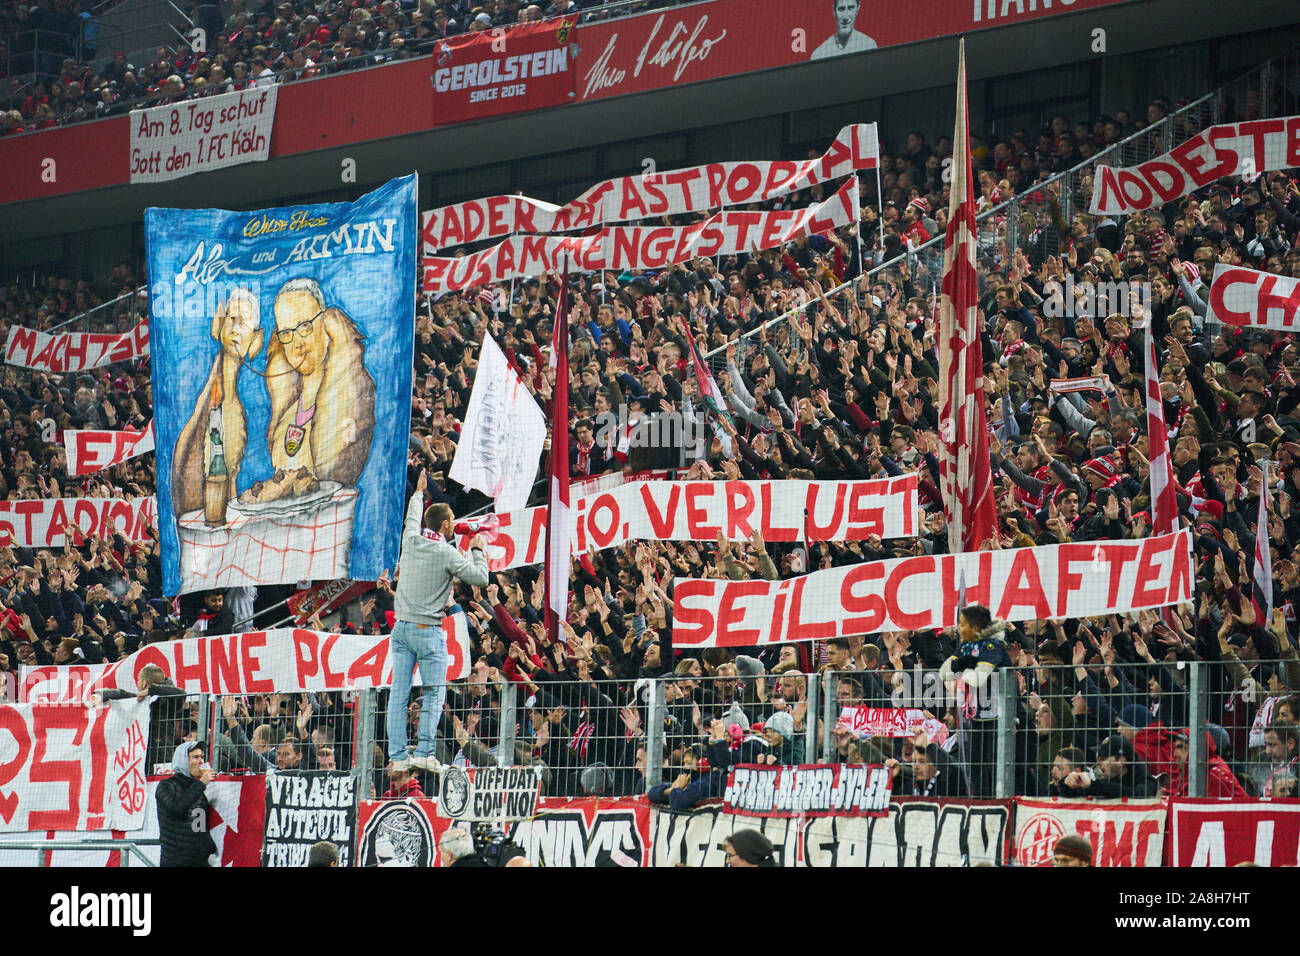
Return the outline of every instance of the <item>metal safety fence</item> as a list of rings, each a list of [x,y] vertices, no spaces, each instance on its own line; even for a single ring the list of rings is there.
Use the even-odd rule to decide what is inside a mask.
[[[660,677],[610,678],[617,661],[603,644],[571,662],[559,644],[507,673],[480,660],[467,680],[418,688],[395,708],[388,688],[329,693],[157,696],[153,707],[148,767],[166,769],[176,746],[187,738],[208,741],[213,769],[232,774],[321,769],[354,772],[363,797],[405,794],[411,778],[432,796],[437,790],[431,764],[401,768],[396,762],[424,756],[434,727],[432,755],[440,766],[542,766],[542,794],[554,797],[635,795],[686,776],[721,771],[742,762],[885,764],[891,768],[895,795],[993,798],[1018,796],[1129,797],[1229,795],[1278,798],[1295,795],[1300,731],[1300,664],[1295,655],[1269,661],[1115,660],[1111,636],[1102,632],[1099,647],[1078,652],[1010,646],[1014,666],[1000,668],[975,684],[950,669],[903,663],[903,653],[875,666],[804,673],[785,661],[768,670],[754,657],[722,662],[708,675],[707,662],[688,657]],[[544,653],[561,671],[557,674],[537,665]],[[439,718],[426,722],[424,714],[442,707]]]
[[[153,696],[147,746],[147,772],[167,774],[178,743],[201,740],[229,812],[248,798],[259,807],[276,774],[331,769],[353,777],[347,791],[359,802],[435,797],[464,776],[440,773],[441,768],[533,768],[552,810],[575,798],[628,808],[621,798],[647,796],[649,804],[671,812],[662,849],[688,844],[737,812],[720,805],[734,767],[884,766],[890,781],[890,820],[904,828],[909,805],[999,806],[1003,821],[1010,802],[1059,798],[1072,805],[1128,799],[1157,806],[1160,798],[1295,802],[1300,756],[1300,656],[1282,640],[1278,656],[1255,659],[1267,636],[1225,632],[1213,660],[1196,659],[1169,634],[1087,620],[1013,631],[986,661],[951,659],[951,647],[927,632],[898,632],[826,646],[792,644],[739,654],[712,647],[680,659],[666,672],[651,659],[629,667],[608,645],[543,647],[536,653],[511,650],[476,660],[467,679],[407,691],[388,687],[329,693],[178,694],[141,672]],[[90,806],[45,766],[23,790],[32,831],[70,831]],[[822,848],[838,845],[846,855],[895,852],[872,847],[871,827],[816,824]],[[103,835],[46,834],[69,852],[128,849]],[[17,841],[0,841],[0,856],[25,864],[38,849],[27,835],[14,834]],[[106,692],[95,706],[135,706],[133,692]],[[89,725],[48,713],[32,726],[71,729]],[[942,862],[958,864],[967,850],[942,840]],[[147,819],[128,843],[156,846]],[[43,865],[90,858],[41,853]],[[141,776],[137,809],[147,800]]]
[[[389,689],[357,691],[339,715],[323,718],[340,742],[340,728],[355,729],[355,762],[334,765],[357,774],[363,797],[405,796],[412,780],[428,795],[436,794],[437,775],[417,758],[406,769],[393,762],[426,755],[430,726],[436,726],[436,764],[460,766],[541,766],[544,797],[630,796],[714,775],[700,797],[720,796],[729,766],[745,762],[883,764],[891,768],[895,796],[998,798],[1056,796],[1079,798],[1186,796],[1286,797],[1295,795],[1300,732],[1300,663],[1294,655],[1276,660],[1115,660],[1110,634],[1101,633],[1099,647],[1080,652],[1009,647],[1015,666],[998,668],[985,680],[967,684],[959,671],[867,653],[885,663],[863,668],[805,673],[785,661],[768,670],[754,657],[722,662],[708,675],[707,662],[686,657],[668,674],[620,679],[593,675],[614,669],[605,647],[575,662],[585,676],[555,675],[534,664],[510,676],[480,660],[468,680],[414,689],[395,726]],[[291,722],[287,714],[263,720],[278,728],[281,754]],[[441,717],[421,728],[425,709],[436,708],[441,695]],[[549,654],[557,661],[568,653],[557,645]]]

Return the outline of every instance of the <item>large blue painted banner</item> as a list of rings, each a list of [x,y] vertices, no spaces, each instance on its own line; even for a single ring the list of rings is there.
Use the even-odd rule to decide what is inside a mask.
[[[255,211],[148,209],[145,215],[158,479],[158,517],[163,549],[164,592],[169,595],[209,588],[341,578],[372,580],[396,564],[403,511],[411,397],[417,226],[416,177],[392,181],[354,203],[297,206]]]

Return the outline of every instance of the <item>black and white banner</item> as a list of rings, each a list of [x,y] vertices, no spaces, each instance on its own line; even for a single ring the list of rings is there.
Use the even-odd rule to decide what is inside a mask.
[[[274,772],[266,776],[266,805],[262,860],[262,867],[306,867],[311,846],[320,841],[330,841],[339,849],[339,867],[351,865],[352,849],[355,845],[357,810],[356,778],[343,771]]]
[[[479,767],[464,769],[449,767],[440,774],[439,795],[439,816],[465,821],[508,821],[521,820],[536,816],[543,768],[536,766],[503,767]]]
[[[972,801],[905,798],[892,800],[885,817],[760,817],[732,814],[717,806],[698,808],[688,814],[657,810],[653,842],[653,866],[721,867],[725,865],[725,841],[735,830],[758,829],[773,843],[781,867],[904,867],[1001,865],[1008,857],[1011,801]]]

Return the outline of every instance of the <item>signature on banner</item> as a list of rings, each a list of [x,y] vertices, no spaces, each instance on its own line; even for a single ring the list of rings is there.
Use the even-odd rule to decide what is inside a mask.
[[[117,775],[117,794],[120,806],[127,813],[134,814],[143,810],[146,800],[146,782],[142,767],[146,748],[144,736],[138,720],[128,728],[126,734],[126,743],[116,750],[113,765]]]

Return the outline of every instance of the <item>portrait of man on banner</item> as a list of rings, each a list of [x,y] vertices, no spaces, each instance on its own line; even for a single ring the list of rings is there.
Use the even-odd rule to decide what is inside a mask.
[[[856,23],[861,6],[861,0],[825,0],[832,9],[835,32],[815,49],[811,55],[810,60],[824,59],[846,54],[869,51],[877,48],[876,40],[856,29]]]
[[[146,212],[154,383],[164,589],[167,595],[211,588],[342,578],[372,580],[394,565],[403,502],[413,343],[416,212],[414,177],[394,181],[354,203],[293,207],[248,213],[151,209]]]

